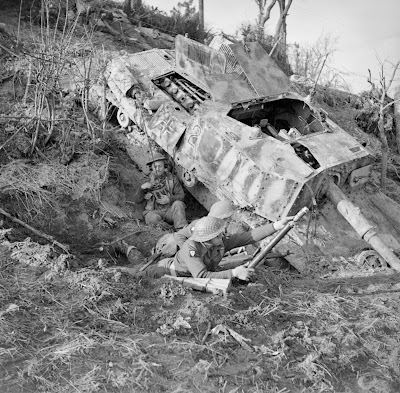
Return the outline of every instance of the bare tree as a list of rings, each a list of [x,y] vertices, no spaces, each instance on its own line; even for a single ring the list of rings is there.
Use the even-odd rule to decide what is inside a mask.
[[[279,19],[276,26],[275,33],[275,43],[278,43],[277,47],[280,53],[280,56],[285,59],[287,58],[286,46],[287,40],[287,27],[286,20],[290,7],[292,3],[292,0],[278,0],[279,7],[280,13]]]
[[[204,37],[204,0],[199,0],[199,26],[201,38],[203,41]]]
[[[396,136],[397,151],[399,155],[400,153],[400,84],[395,88],[394,101],[394,116],[395,118]]]
[[[267,5],[268,0],[254,0],[258,7],[257,29],[257,37],[258,41],[262,41],[264,38],[264,27],[266,23],[270,18],[272,9],[276,3],[278,1],[276,0],[269,0],[270,4]]]
[[[264,38],[264,29],[266,22],[270,19],[272,10],[276,3],[279,7],[279,19],[276,26],[275,31],[274,41],[279,43],[277,46],[280,53],[286,59],[286,38],[287,34],[286,23],[286,19],[288,15],[288,12],[292,3],[292,0],[254,0],[258,7],[257,30],[257,39],[261,42]]]
[[[291,46],[291,50],[288,51],[289,55],[289,62],[294,73],[311,79],[311,80],[315,81],[319,78],[319,83],[327,87],[334,86],[338,78],[335,72],[333,72],[329,64],[336,51],[337,37],[333,37],[329,35],[321,35],[313,45],[309,46],[305,45],[301,46],[297,43]]]
[[[387,84],[384,74],[383,63],[381,66],[380,81],[381,89],[380,87],[379,109],[378,128],[381,141],[381,155],[382,153],[381,162],[381,188],[383,192],[386,192],[386,179],[388,163],[388,158],[389,150],[387,138],[385,131],[385,111],[391,106],[395,104],[394,99],[387,103],[387,93],[391,86],[393,82],[396,73],[400,65],[400,60],[393,67],[391,76]],[[372,81],[371,72],[368,81],[371,85],[372,89],[376,89],[375,85]],[[397,136],[397,142],[398,140],[398,134]]]

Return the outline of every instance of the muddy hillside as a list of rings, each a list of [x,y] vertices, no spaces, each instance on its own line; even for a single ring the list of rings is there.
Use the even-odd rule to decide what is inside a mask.
[[[396,144],[396,117],[391,106],[386,113],[385,125],[390,146],[385,191],[381,186],[381,144],[377,130],[379,110],[372,91],[359,96],[319,86],[299,77],[291,77],[290,91],[304,98],[316,86],[311,104],[322,109],[316,119],[323,125],[314,134],[327,138],[342,132],[337,144],[350,144],[357,158],[344,163],[336,183],[340,186],[350,168],[358,171],[348,178],[354,187],[321,188],[326,194],[303,193],[311,200],[308,212],[261,262],[248,282],[234,278],[211,282],[207,279],[152,278],[142,273],[156,264],[155,245],[163,235],[174,233],[174,226],[165,222],[147,224],[143,215],[147,202],[138,202],[137,191],[149,180],[148,159],[159,151],[166,156],[168,171],[181,176],[188,223],[207,215],[210,201],[224,200],[221,186],[230,189],[229,181],[211,184],[221,166],[204,179],[208,194],[193,192],[201,186],[185,172],[179,172],[184,163],[150,136],[159,112],[173,104],[164,101],[170,85],[164,78],[152,83],[153,65],[143,53],[171,67],[177,46],[196,40],[184,31],[172,31],[172,23],[161,14],[156,25],[147,24],[151,10],[140,2],[129,12],[115,2],[77,1],[67,5],[44,1],[16,2],[9,0],[0,4],[0,392],[33,392],[250,392],[287,393],[291,392],[384,393],[400,391],[400,175],[400,158]],[[258,205],[246,204],[245,186],[237,194],[225,194],[235,205],[236,212],[226,230],[230,237],[289,214],[289,209],[271,219],[257,214]],[[187,94],[180,102],[181,119],[195,118],[198,102],[202,111],[223,108],[221,102],[207,103],[211,96],[193,77],[178,78],[176,71],[168,73]],[[110,63],[140,53],[138,67],[123,68],[136,82],[127,89],[143,124],[118,106],[125,101],[112,89],[130,81],[110,82]],[[245,106],[233,106],[228,120],[218,115],[209,124],[233,124],[230,137],[239,147],[256,145],[264,136],[254,132],[243,142],[235,132],[251,125],[248,107],[260,119],[264,106],[251,107],[251,99]],[[306,161],[292,171],[323,172],[315,156],[310,159],[313,143],[295,144],[283,131],[277,136],[268,136],[279,149],[299,149],[293,159]],[[232,269],[253,259],[271,241],[271,237],[225,255],[216,271]],[[289,172],[278,169],[291,159],[284,155],[274,164],[280,180]],[[186,138],[184,131],[174,142],[178,153]],[[335,196],[344,194],[347,206],[341,210]],[[204,149],[207,154],[217,154],[211,139]],[[223,76],[234,87],[233,76]],[[213,79],[214,85],[225,86],[222,81]],[[239,57],[244,49],[241,45],[235,54]],[[204,122],[209,114],[201,112]]]

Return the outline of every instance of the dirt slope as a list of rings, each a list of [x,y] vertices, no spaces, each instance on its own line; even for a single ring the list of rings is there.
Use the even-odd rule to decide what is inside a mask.
[[[20,24],[21,44],[17,47],[14,34],[18,29],[18,10],[15,6],[0,13],[0,23],[5,23],[6,31],[0,31],[1,61],[9,66],[0,86],[1,129],[0,136],[1,153],[0,198],[1,207],[12,215],[69,247],[69,253],[3,216],[0,234],[0,390],[6,392],[272,392],[356,392],[365,393],[400,391],[399,334],[399,276],[386,267],[371,267],[346,256],[340,256],[332,263],[322,258],[315,260],[306,275],[262,266],[254,283],[233,282],[231,290],[226,296],[193,291],[167,279],[153,280],[132,277],[123,268],[132,266],[109,242],[123,236],[142,253],[144,263],[157,239],[169,230],[144,225],[141,214],[142,207],[132,203],[132,195],[145,178],[126,153],[121,139],[125,134],[115,123],[101,123],[94,115],[85,113],[80,101],[74,98],[64,100],[55,114],[73,121],[73,127],[67,129],[62,122],[56,123],[49,144],[40,144],[33,155],[28,154],[32,142],[31,123],[21,122],[24,116],[32,116],[32,100],[22,105],[26,83],[26,68],[17,69],[15,64],[25,64],[20,54],[29,47],[30,22]],[[137,51],[155,43],[133,25],[124,30],[124,35],[141,41],[130,40],[96,31],[92,39],[115,56],[116,50]],[[206,211],[187,195],[188,214],[190,219],[205,215]],[[391,179],[390,191],[398,196],[398,185]],[[82,48],[83,42],[76,40],[77,47]]]

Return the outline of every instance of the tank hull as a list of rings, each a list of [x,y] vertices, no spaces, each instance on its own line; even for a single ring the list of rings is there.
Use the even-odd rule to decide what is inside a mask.
[[[146,174],[146,159],[157,150],[162,150],[170,156],[171,162],[186,188],[207,208],[218,199],[229,199],[242,210],[242,218],[254,226],[265,221],[276,221],[286,216],[295,214],[305,206],[312,212],[321,211],[321,204],[326,204],[326,185],[332,181],[339,189],[347,190],[350,195],[363,188],[369,178],[374,160],[365,148],[330,119],[326,113],[314,107],[304,98],[289,90],[289,80],[258,43],[250,43],[245,50],[241,44],[221,44],[216,50],[181,36],[176,37],[175,51],[155,49],[121,57],[111,62],[107,68],[105,97],[112,107],[118,109],[118,122],[129,131],[127,135],[131,156]],[[332,223],[318,223],[313,213],[313,227],[321,229],[310,233],[310,218],[299,225],[282,245],[295,243],[297,248],[326,248],[329,243],[341,244],[342,240],[331,229]],[[397,236],[393,236],[393,246],[398,247]],[[317,242],[322,235],[324,241]]]

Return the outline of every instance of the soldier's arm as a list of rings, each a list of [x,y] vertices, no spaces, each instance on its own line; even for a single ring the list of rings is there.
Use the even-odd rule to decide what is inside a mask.
[[[135,203],[142,203],[144,201],[145,191],[140,188],[139,188],[134,195],[133,199]]]
[[[270,223],[263,225],[254,229],[251,231],[251,235],[253,239],[254,242],[259,241],[271,235],[276,232],[276,230],[274,226],[274,224]]]
[[[232,269],[226,270],[218,272],[213,272],[209,271],[204,263],[197,250],[195,246],[189,241],[184,244],[179,252],[179,259],[184,262],[193,278],[233,278]]]
[[[264,225],[258,227],[250,231],[232,235],[228,238],[224,239],[225,250],[228,251],[234,248],[243,246],[254,243],[263,239],[273,234],[277,231],[283,228],[286,223],[290,221],[294,217],[287,217],[274,223],[268,223]]]
[[[183,201],[185,197],[184,189],[176,176],[174,176],[173,179],[173,188],[172,193],[170,196],[170,203],[172,203],[175,201]]]
[[[181,248],[187,239],[191,237],[192,233],[192,229],[197,221],[196,219],[195,221],[194,221],[186,226],[180,230],[174,233],[174,237],[175,241],[179,248]]]
[[[284,228],[284,227],[287,223],[293,219],[292,215],[287,217],[273,223],[269,223],[256,228],[251,231],[252,236],[255,242],[263,239]]]
[[[145,194],[149,192],[149,188],[147,187],[151,184],[149,183],[144,183],[138,188],[133,197],[134,202],[137,203],[142,203],[145,199]],[[145,186],[145,188],[142,187]]]

